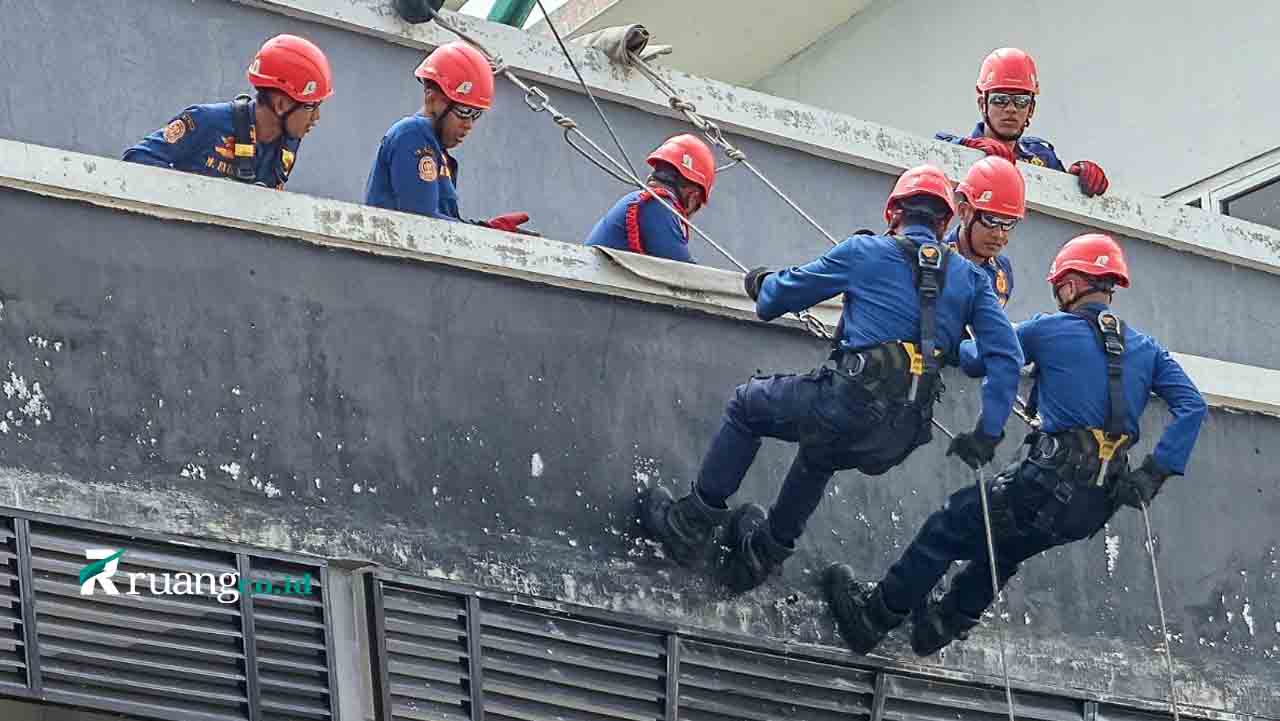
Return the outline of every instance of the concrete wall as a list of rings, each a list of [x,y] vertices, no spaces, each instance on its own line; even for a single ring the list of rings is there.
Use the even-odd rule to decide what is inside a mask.
[[[970,476],[935,443],[883,478],[839,474],[782,581],[740,598],[671,565],[635,536],[629,518],[637,489],[653,482],[681,487],[693,477],[731,388],[757,370],[804,370],[824,356],[821,343],[797,331],[459,270],[331,250],[224,228],[163,220],[5,190],[0,199],[11,251],[0,268],[0,354],[13,395],[4,405],[19,421],[0,435],[0,497],[5,505],[121,525],[345,558],[366,558],[403,570],[764,638],[839,646],[812,588],[813,574],[831,559],[849,560],[868,579],[884,571],[929,512]],[[1204,707],[1274,716],[1280,712],[1278,569],[1280,478],[1262,449],[1280,444],[1280,425],[1268,417],[1213,412],[1187,477],[1174,482],[1153,509],[1185,700]],[[1138,516],[1125,511],[1099,537],[1032,561],[1014,584],[1008,627],[1014,676],[1021,681],[1115,696],[1158,698],[1164,693],[1163,665],[1150,651],[1155,620]],[[997,638],[990,628],[935,662],[955,672],[998,674]],[[768,502],[790,459],[791,447],[769,443],[738,498]],[[951,375],[939,418],[951,428],[969,427],[975,417],[976,385]],[[1154,443],[1164,413],[1155,403],[1144,421],[1144,449]],[[911,659],[900,638],[885,653]]]
[[[795,331],[468,271],[328,250],[230,228],[160,220],[7,190],[0,192],[0,362],[23,381],[27,397],[3,399],[27,424],[0,434],[0,497],[8,505],[126,525],[342,557],[370,558],[402,570],[689,622],[700,627],[783,640],[831,644],[833,636],[806,584],[823,561],[848,557],[868,577],[880,573],[927,514],[968,475],[931,446],[897,472],[870,480],[847,474],[837,480],[785,582],[738,600],[658,559],[624,527],[636,487],[653,482],[684,484],[691,478],[732,386],[756,370],[805,370],[823,356],[821,344]],[[55,12],[46,5],[0,0],[0,43],[13,73],[0,107],[0,136],[111,156],[188,103],[228,97],[242,89],[242,68],[261,38],[287,30],[314,37],[335,60],[339,92],[303,149],[291,190],[357,201],[380,133],[416,101],[410,72],[419,51],[227,2],[94,3],[91,12]],[[1155,510],[1187,701],[1209,708],[1280,716],[1277,502],[1280,480],[1262,449],[1276,446],[1274,419],[1215,411],[1188,476],[1169,489]],[[1124,696],[1161,697],[1161,660],[1150,653],[1154,620],[1137,518],[1125,512],[1104,535],[1031,564],[1015,584],[1011,629],[1016,674],[1025,681]],[[1140,283],[1116,304],[1123,317],[1183,352],[1264,367],[1279,368],[1280,329],[1265,312],[1274,290],[1272,274],[1125,238]],[[573,240],[623,191],[571,154],[545,119],[535,116],[501,83],[500,105],[463,149],[464,210],[472,215],[527,208],[547,235]],[[753,140],[736,138],[757,163],[834,231],[876,226],[892,176]],[[752,178],[737,170],[725,176],[702,223],[748,264],[802,261],[826,248],[823,241]],[[1019,271],[1014,318],[1047,307],[1041,272],[1055,247],[1086,226],[1035,212],[1018,231],[1011,254]],[[605,106],[635,156],[683,125],[617,103]],[[945,669],[989,676],[998,673],[995,635],[988,631],[946,656]],[[789,449],[770,444],[742,496],[766,502],[789,461]],[[940,418],[954,429],[972,424],[974,385],[954,377]],[[379,217],[384,232],[474,241],[447,225]],[[553,91],[554,100],[599,138],[586,102],[574,93]],[[301,208],[292,210],[353,223],[360,209],[320,203]],[[72,172],[124,187],[123,177],[78,157]],[[81,39],[46,54],[51,27]],[[37,380],[49,416],[26,415]],[[1149,446],[1163,420],[1157,403],[1144,421]],[[225,182],[192,185],[220,203]],[[1129,201],[1122,196],[1095,204],[1107,212]],[[511,264],[534,262],[512,244]],[[712,262],[712,250],[694,240],[695,253]],[[900,660],[908,656],[900,640],[887,650]]]
[[[289,190],[359,203],[376,146],[387,126],[415,107],[417,88],[410,72],[422,55],[416,50],[229,2],[165,2],[144,6],[124,0],[109,0],[91,13],[54,13],[50,6],[0,0],[6,19],[0,37],[14,70],[6,107],[0,108],[0,136],[111,157],[190,103],[230,97],[243,89],[243,66],[265,36],[292,31],[314,38],[332,58],[338,94],[324,106],[320,125],[305,142]],[[511,84],[499,82],[498,112],[488,114],[460,152],[463,212],[476,218],[511,209],[528,210],[545,236],[572,241],[584,236],[598,217],[626,189],[574,154],[547,118],[529,113]],[[1280,330],[1258,301],[1272,294],[1272,276],[1139,241],[1127,242],[1140,289],[1181,287],[1198,297],[1195,305],[1170,304],[1164,296],[1144,291],[1125,295],[1117,306],[1129,321],[1163,338],[1174,350],[1235,362],[1280,369]],[[712,206],[695,220],[746,265],[800,263],[823,252],[829,244],[757,180],[741,169],[721,174]],[[823,226],[842,236],[858,227],[880,228],[883,202],[893,177],[746,138],[734,137],[756,164],[803,204]],[[1040,280],[1056,247],[1088,226],[1034,214],[1018,231],[1009,254],[1019,271],[1011,315],[1018,319],[1045,308],[1048,297]],[[606,112],[637,161],[664,137],[689,127],[618,103],[605,103]],[[599,140],[607,137],[583,95],[553,91],[554,101]],[[37,49],[46,28],[54,24],[85,39],[53,57]],[[690,241],[698,260],[727,269],[733,267],[700,238]],[[44,92],[35,78],[58,78],[60,93]],[[82,97],[100,99],[87,113]],[[1229,285],[1218,281],[1222,271],[1233,275]]]
[[[1102,164],[1118,188],[1161,196],[1280,145],[1271,120],[1278,103],[1268,91],[1278,68],[1271,45],[1280,25],[1280,6],[1243,0],[1197,3],[1150,0],[1086,5],[1053,1],[941,3],[924,0],[880,0],[757,83],[759,89],[930,136],[940,130],[969,132],[978,118],[973,89],[980,61],[993,48],[1011,45],[1025,48],[1037,58],[1043,92],[1030,133],[1050,139],[1065,162],[1089,158]]]

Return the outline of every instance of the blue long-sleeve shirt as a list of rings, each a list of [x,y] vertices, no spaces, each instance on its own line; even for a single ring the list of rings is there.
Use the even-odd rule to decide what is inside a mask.
[[[235,173],[235,150],[236,138],[233,102],[222,102],[190,106],[176,116],[165,126],[153,132],[125,151],[122,157],[125,161],[216,177],[233,177]],[[256,100],[248,102],[249,132],[255,146],[255,183],[282,190],[295,163],[301,140],[283,136],[270,143],[256,142]]]
[[[1002,307],[1006,306],[1011,298],[1014,285],[1014,279],[1012,263],[1008,256],[1002,254],[993,257],[984,262],[975,264],[988,275],[988,279]],[[944,243],[958,249],[959,237],[959,228],[955,227],[944,238]]]
[[[1017,159],[1035,165],[1065,172],[1065,168],[1052,144],[1045,140],[1034,136],[1022,135],[1016,143],[1016,153]],[[966,136],[943,132],[935,133],[935,139],[961,145]],[[985,137],[985,122],[979,121],[969,138]]]
[[[842,347],[858,349],[893,341],[920,342],[920,305],[912,267],[893,238],[882,235],[853,235],[813,262],[767,275],[757,301],[757,314],[765,321],[805,309],[836,295],[844,295]],[[984,273],[956,252],[947,259],[945,287],[936,304],[938,348],[948,355],[954,354],[968,324],[972,326],[980,343],[979,352],[989,371],[983,381],[983,408],[979,428],[988,436],[1000,436],[1012,408],[1023,358],[1015,334]],[[916,244],[938,242],[931,229],[915,225],[904,228],[904,235]]]
[[[1037,315],[1015,327],[1026,361],[1038,364],[1039,412],[1045,432],[1051,433],[1074,428],[1104,428],[1110,409],[1105,353],[1089,320],[1063,312]],[[1125,428],[1135,444],[1139,439],[1139,421],[1153,392],[1166,402],[1173,417],[1152,454],[1158,465],[1176,474],[1184,473],[1207,410],[1205,400],[1183,369],[1156,340],[1125,324],[1123,380],[1126,409]],[[961,368],[975,378],[986,370],[971,340],[961,344]],[[1105,304],[1087,304],[1083,309],[1106,310]]]
[[[682,219],[652,198],[642,198],[643,192],[654,193],[650,191],[634,191],[623,196],[594,226],[586,239],[584,244],[603,246],[691,263],[696,262],[691,255],[688,246],[687,227]],[[677,209],[681,206],[669,192],[663,197]]]
[[[377,207],[414,213],[446,220],[460,220],[456,182],[458,167],[454,159],[441,145],[430,118],[420,115],[412,115],[397,121],[383,137],[367,182],[365,203]]]

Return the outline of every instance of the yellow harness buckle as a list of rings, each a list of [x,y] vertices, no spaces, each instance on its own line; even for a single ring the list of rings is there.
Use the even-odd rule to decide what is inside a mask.
[[[1111,439],[1102,429],[1091,428],[1090,431],[1098,445],[1098,457],[1102,461],[1098,476],[1095,480],[1095,485],[1100,486],[1104,484],[1109,466],[1118,449],[1127,443],[1129,436],[1125,433]]]
[[[906,342],[900,342],[908,356],[910,361],[909,370],[912,376],[907,396],[907,402],[914,403],[917,395],[919,385],[919,381],[924,371],[924,361],[923,356],[914,343]]]
[[[910,360],[910,373],[916,376],[923,376],[924,368],[924,359],[916,344],[909,342],[901,342],[902,346],[908,355]]]
[[[236,143],[234,146],[234,153],[236,157],[250,158],[255,156],[255,146],[251,144],[244,144]]]

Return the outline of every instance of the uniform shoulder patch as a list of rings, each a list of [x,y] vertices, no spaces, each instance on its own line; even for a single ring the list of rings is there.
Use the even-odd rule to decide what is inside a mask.
[[[428,153],[422,156],[419,161],[418,168],[419,178],[424,182],[435,182],[438,177],[438,170],[435,159],[432,154]]]
[[[180,141],[187,134],[187,126],[182,118],[177,118],[172,121],[164,128],[163,135],[165,142],[170,144],[174,144]]]

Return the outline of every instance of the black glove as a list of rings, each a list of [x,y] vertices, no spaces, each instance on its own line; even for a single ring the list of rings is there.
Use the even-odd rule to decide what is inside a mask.
[[[1003,433],[998,437],[988,436],[976,429],[971,432],[958,434],[950,443],[946,455],[957,455],[964,462],[972,468],[977,469],[993,460],[995,447],[1003,440]]]
[[[1140,509],[1144,505],[1149,505],[1153,498],[1158,494],[1164,483],[1172,474],[1157,463],[1149,453],[1140,467],[1117,479],[1114,489],[1114,498],[1118,503]]]
[[[765,267],[761,266],[749,270],[744,277],[744,289],[746,293],[753,301],[757,300],[765,278],[773,272]]]

